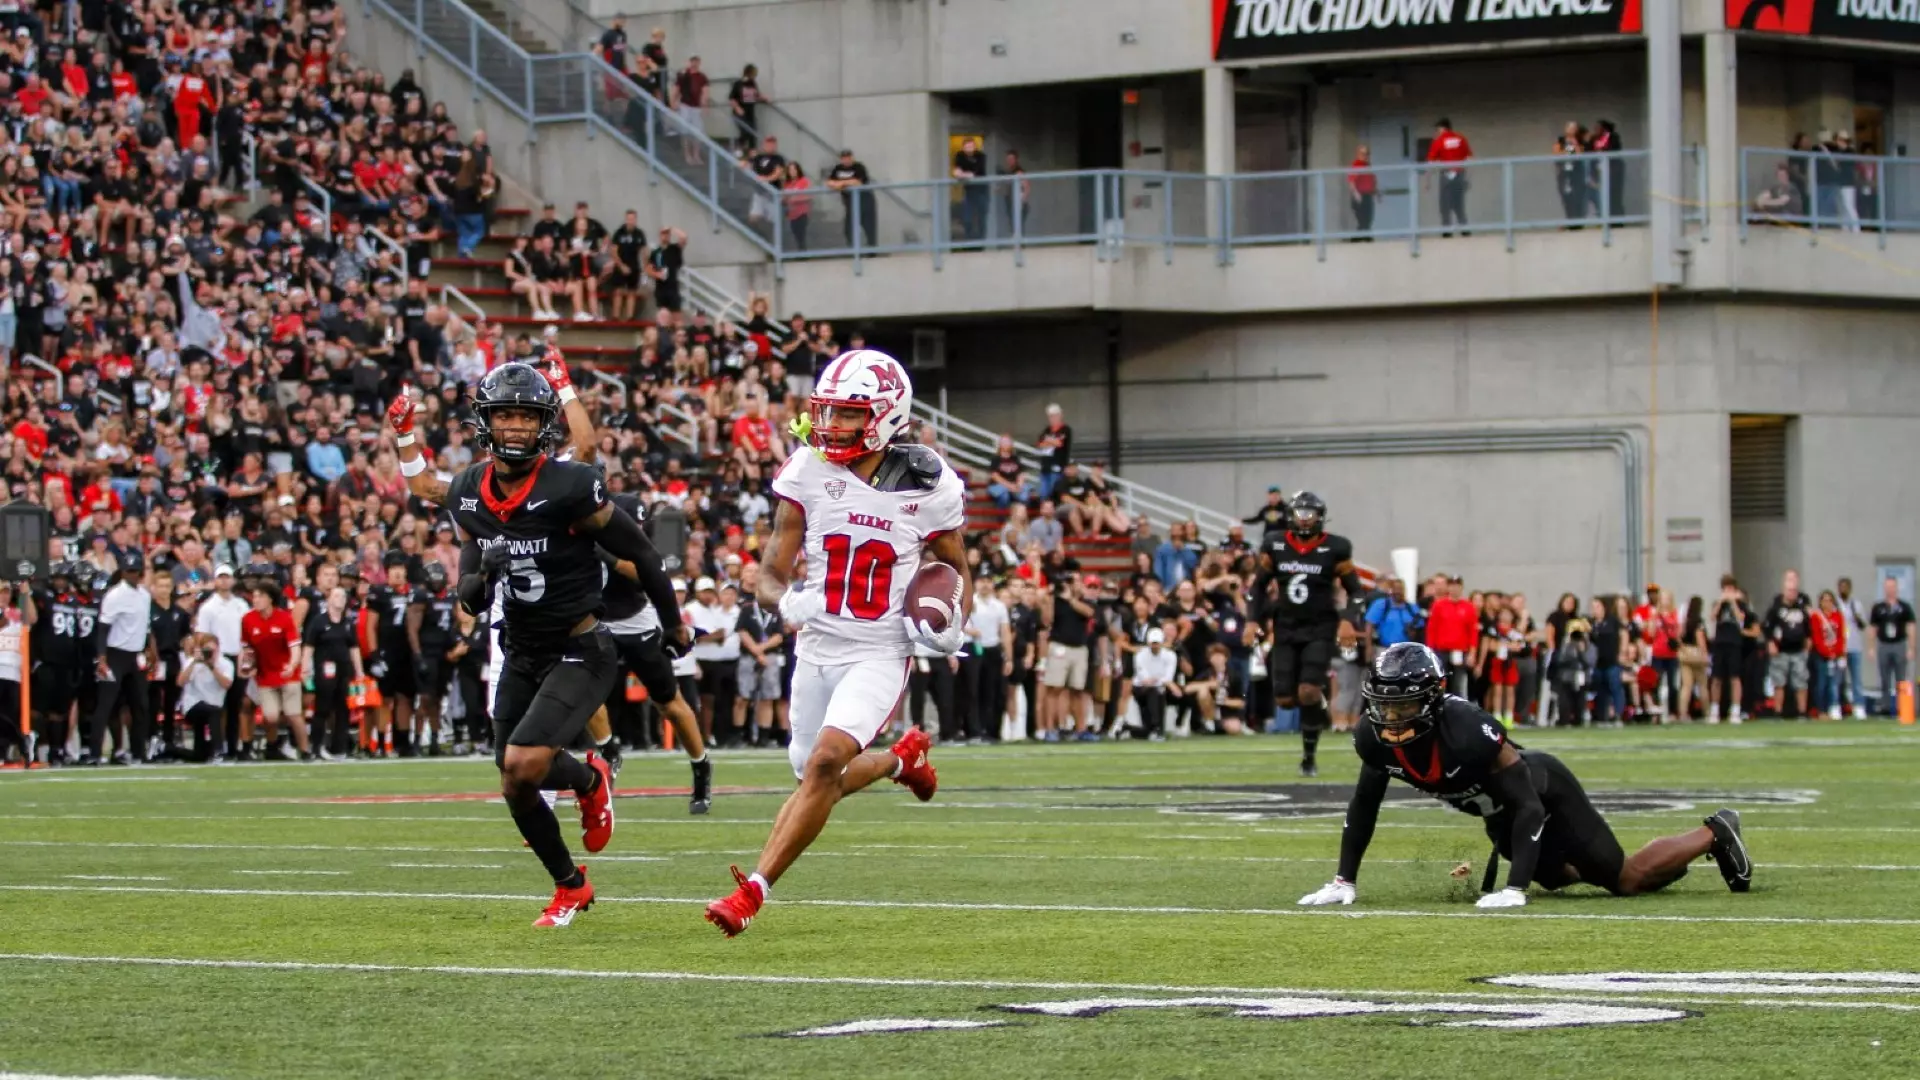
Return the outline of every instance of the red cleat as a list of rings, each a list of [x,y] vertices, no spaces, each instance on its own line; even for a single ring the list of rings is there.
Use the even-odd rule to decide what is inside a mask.
[[[540,928],[569,926],[577,914],[590,908],[595,898],[594,890],[585,876],[586,866],[578,866],[582,879],[581,885],[576,888],[557,886],[553,899],[533,925]]]
[[[589,795],[576,797],[580,812],[583,831],[583,845],[590,854],[600,852],[607,846],[614,831],[615,821],[612,801],[613,789],[613,775],[607,762],[596,753],[590,751],[586,758],[586,765],[599,775],[600,782]]]
[[[931,744],[925,732],[917,727],[913,727],[889,749],[902,762],[899,771],[893,778],[894,782],[906,787],[921,801],[929,801],[937,791],[937,774],[927,757]]]
[[[730,868],[737,883],[737,889],[728,896],[710,903],[706,908],[705,919],[718,927],[730,938],[742,933],[763,904],[764,897],[759,887],[748,879],[736,865]]]

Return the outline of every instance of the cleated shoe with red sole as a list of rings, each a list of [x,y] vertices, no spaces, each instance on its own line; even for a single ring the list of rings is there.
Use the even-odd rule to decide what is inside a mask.
[[[613,805],[613,775],[608,762],[596,753],[588,752],[585,764],[599,775],[600,782],[589,795],[576,796],[583,830],[583,844],[588,853],[598,853],[606,847],[613,835],[615,824]]]
[[[595,898],[595,894],[590,882],[586,878],[586,867],[582,864],[578,869],[582,878],[581,885],[574,889],[563,885],[556,887],[554,898],[532,925],[541,928],[569,926],[577,914],[590,908]]]
[[[748,879],[736,865],[729,868],[737,883],[737,889],[726,897],[710,903],[705,910],[705,919],[718,927],[730,938],[738,935],[745,930],[764,902],[764,897],[759,887]]]
[[[922,802],[931,800],[937,791],[938,784],[937,773],[927,757],[932,743],[924,731],[916,727],[911,729],[889,749],[900,760],[901,766],[893,781],[907,788]]]

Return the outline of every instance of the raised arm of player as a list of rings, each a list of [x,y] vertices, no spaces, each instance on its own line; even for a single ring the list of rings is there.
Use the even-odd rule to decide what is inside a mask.
[[[664,637],[678,641],[681,627],[681,615],[671,581],[664,569],[662,558],[645,533],[631,516],[611,502],[605,502],[596,511],[575,524],[575,530],[593,535],[595,543],[618,559],[633,564],[642,591],[654,606],[661,620]]]
[[[550,342],[540,368],[541,372],[560,399],[564,416],[568,424],[569,442],[573,452],[573,460],[583,463],[592,463],[596,460],[597,446],[595,431],[590,417],[571,384],[571,377],[563,354],[557,345]]]
[[[404,387],[388,409],[388,421],[397,437],[397,446],[402,472],[413,496],[443,506],[447,502],[449,483],[433,475],[423,453],[414,436],[415,402]]]

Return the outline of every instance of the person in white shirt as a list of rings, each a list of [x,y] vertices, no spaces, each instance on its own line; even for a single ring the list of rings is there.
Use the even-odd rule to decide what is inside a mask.
[[[1133,696],[1138,706],[1150,741],[1164,741],[1165,713],[1168,699],[1182,696],[1182,689],[1177,683],[1178,655],[1165,647],[1165,632],[1155,627],[1147,633],[1147,649],[1134,653]]]
[[[194,629],[197,633],[212,635],[216,640],[219,654],[236,665],[243,646],[241,624],[251,605],[234,591],[234,573],[230,565],[217,565],[214,572],[214,591],[201,602],[195,618]],[[252,708],[247,706],[243,680],[229,689],[224,702],[225,719],[222,745],[244,757],[249,755],[252,738]]]
[[[150,628],[153,612],[151,596],[143,586],[145,565],[139,552],[130,552],[121,559],[119,580],[104,596],[95,630],[99,658],[96,665],[97,701],[89,747],[94,761],[101,759],[106,735],[123,703],[132,716],[131,733],[125,725],[114,729],[114,764],[147,763],[152,730],[146,674],[150,664]]]
[[[974,580],[975,594],[973,609],[964,627],[967,643],[961,654],[961,681],[971,692],[962,696],[972,703],[967,718],[967,737],[973,742],[997,742],[1007,689],[1007,680],[1012,670],[1012,634],[1010,613],[1006,604],[997,598],[991,578],[979,577]]]
[[[182,690],[179,708],[194,741],[194,751],[197,761],[217,761],[223,716],[228,691],[235,684],[235,663],[220,653],[218,640],[213,634],[192,634],[183,648],[181,670],[177,681]]]
[[[20,665],[20,638],[36,620],[36,610],[30,589],[22,587],[16,591],[10,583],[0,583],[0,612],[4,613],[0,626],[0,764],[4,764],[9,746],[18,747],[22,765],[31,761],[33,750],[29,737],[22,732],[19,711],[21,670]]]
[[[737,746],[741,738],[734,715],[738,686],[739,639],[736,627],[739,615],[737,595],[731,585],[720,591],[712,578],[703,576],[695,582],[696,601],[685,610],[685,621],[692,626],[695,637],[691,653],[699,663],[703,735],[712,740],[717,728],[721,746]]]

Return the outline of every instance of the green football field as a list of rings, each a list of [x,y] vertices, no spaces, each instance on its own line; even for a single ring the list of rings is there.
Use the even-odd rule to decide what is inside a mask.
[[[1484,915],[1471,904],[1487,848],[1477,823],[1422,799],[1389,804],[1351,909],[1301,911],[1293,902],[1331,877],[1355,758],[1335,742],[1315,784],[1296,781],[1297,742],[1284,738],[936,750],[941,795],[925,806],[888,783],[850,799],[745,935],[729,942],[700,917],[705,902],[730,890],[729,862],[750,866],[791,777],[783,753],[716,754],[720,795],[710,818],[686,815],[682,758],[635,755],[620,776],[619,827],[609,850],[588,860],[600,901],[566,930],[531,929],[551,887],[496,800],[490,761],[449,761],[7,773],[0,789],[0,1076],[94,1077],[991,1077],[1920,1077],[1920,731],[1854,723],[1522,734],[1523,743],[1559,752],[1605,807],[1625,848],[1692,827],[1720,804],[1740,808],[1758,871],[1751,894],[1730,895],[1709,861],[1662,895],[1621,900],[1583,889]],[[1448,874],[1461,861],[1475,864],[1471,885]]]

